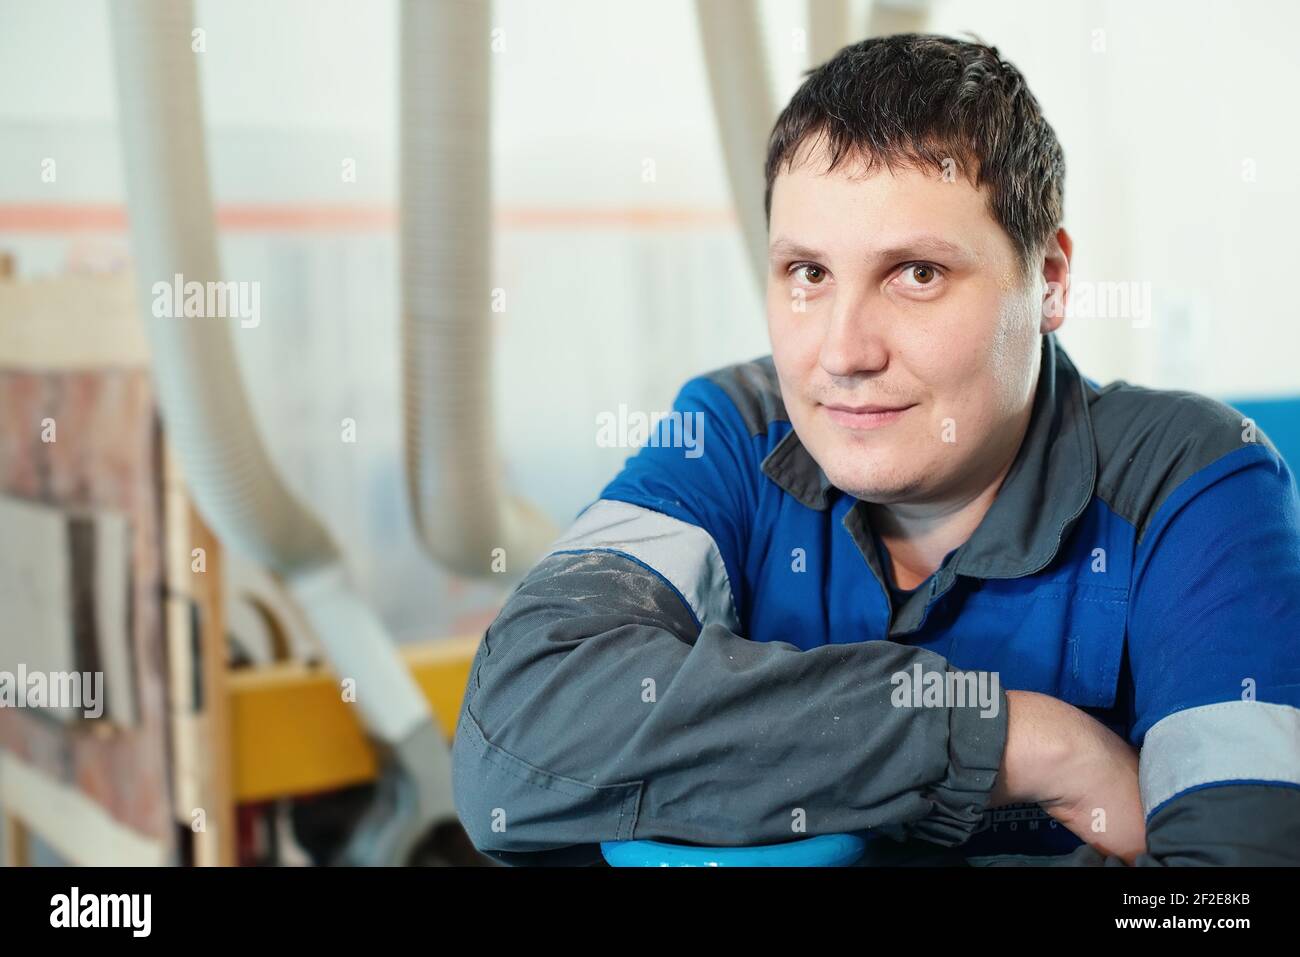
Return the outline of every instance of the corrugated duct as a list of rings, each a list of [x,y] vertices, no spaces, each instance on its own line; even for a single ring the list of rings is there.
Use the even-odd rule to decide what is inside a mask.
[[[370,863],[398,859],[432,820],[453,817],[449,757],[425,701],[382,624],[357,593],[328,532],[282,483],[261,441],[243,390],[227,319],[153,315],[153,284],[221,279],[205,152],[198,76],[192,43],[193,11],[188,0],[117,0],[109,5],[114,43],[119,110],[139,306],[149,337],[161,415],[199,511],[225,545],[277,573],[302,608],[337,674],[356,681],[356,706],[367,729],[406,772],[383,794],[387,803],[358,842]]]
[[[406,0],[401,4],[400,69],[401,151],[401,280],[407,477],[413,513],[426,549],[444,566],[468,576],[491,573],[495,556],[505,556],[507,571],[523,571],[535,563],[559,532],[541,512],[523,500],[505,495],[492,415],[491,270],[492,211],[490,189],[490,4],[479,0]]]

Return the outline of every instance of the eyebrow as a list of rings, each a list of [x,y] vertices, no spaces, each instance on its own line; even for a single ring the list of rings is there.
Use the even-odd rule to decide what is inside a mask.
[[[772,242],[769,248],[769,260],[774,261],[784,258],[813,259],[813,260],[825,258],[822,252],[813,248],[805,246],[791,239],[781,238]]]
[[[956,256],[965,259],[973,258],[971,252],[962,246],[937,236],[919,235],[892,243],[888,247],[872,251],[870,255],[872,259],[895,260],[929,254]],[[791,238],[782,237],[772,242],[769,248],[769,261],[773,262],[787,257],[800,259],[823,260],[827,257],[825,252],[803,244]]]

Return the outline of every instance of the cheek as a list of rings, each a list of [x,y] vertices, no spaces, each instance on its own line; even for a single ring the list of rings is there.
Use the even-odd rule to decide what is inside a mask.
[[[1011,298],[1002,303],[999,323],[989,349],[990,376],[1003,403],[1017,410],[1031,391],[1031,375],[1035,367],[1034,357],[1040,343],[1032,305],[1022,298]]]
[[[785,283],[773,279],[768,282],[766,289],[766,306],[769,328],[773,330],[779,329],[784,330],[788,328],[796,315],[792,306],[792,298],[789,289]]]
[[[935,364],[950,371],[953,382],[965,382],[977,378],[988,380],[1013,388],[1035,349],[1037,328],[1030,317],[1030,310],[1022,296],[984,295],[962,304],[958,318],[947,326],[942,336],[937,337],[933,351]]]
[[[784,349],[789,337],[789,309],[784,303],[784,297],[779,287],[769,285],[766,298],[766,318],[768,331],[774,354],[780,353]]]
[[[788,381],[801,381],[816,363],[820,345],[819,333],[808,312],[802,313],[794,312],[782,289],[774,293],[769,293],[767,307],[767,326],[775,364]]]
[[[1001,300],[966,303],[938,335],[932,327],[922,341],[908,342],[906,351],[899,350],[896,356],[930,395],[932,425],[948,419],[979,432],[1004,418],[1008,409],[1017,408],[1024,394],[1025,365],[1032,364],[1033,328],[1026,329],[1022,307]],[[969,321],[974,316],[990,317],[983,323]]]

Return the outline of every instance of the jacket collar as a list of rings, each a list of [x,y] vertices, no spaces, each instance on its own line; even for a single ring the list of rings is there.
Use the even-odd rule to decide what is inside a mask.
[[[802,504],[814,510],[828,509],[832,495],[838,492],[816,461],[800,441],[795,431],[792,427],[785,437],[775,446],[762,463],[762,471],[785,491],[793,496]]]
[[[1064,539],[1090,503],[1095,491],[1097,468],[1096,445],[1084,379],[1052,333],[1044,337],[1041,369],[1030,423],[1018,454],[994,501],[970,539],[955,554],[955,572],[978,578],[1018,578],[1044,569],[1056,556]]]
[[[989,510],[969,540],[947,556],[930,591],[932,595],[946,591],[956,573],[978,578],[1017,578],[1036,572],[1051,562],[1069,530],[1085,510],[1094,493],[1097,467],[1095,442],[1083,378],[1052,332],[1043,336],[1041,365],[1030,422],[1016,458]],[[824,511],[839,493],[792,429],[761,463],[765,474],[805,506]],[[843,520],[879,578],[880,570],[867,527],[864,502],[857,501]]]

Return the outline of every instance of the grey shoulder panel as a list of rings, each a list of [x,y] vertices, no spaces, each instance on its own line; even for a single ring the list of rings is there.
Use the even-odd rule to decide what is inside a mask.
[[[552,553],[621,553],[653,571],[668,583],[688,606],[698,622],[716,621],[733,630],[740,628],[736,605],[724,560],[713,537],[703,528],[645,507],[603,498],[589,506],[560,538],[550,546]]]
[[[741,414],[747,428],[752,435],[764,434],[771,422],[788,420],[772,356],[768,355],[753,360],[724,367],[705,374],[704,378],[719,386],[731,399]]]
[[[1119,515],[1134,525],[1140,542],[1152,518],[1175,489],[1194,474],[1245,444],[1243,416],[1231,407],[1202,395],[1188,391],[1158,390],[1132,385],[1121,380],[1097,390],[1089,388],[1090,410],[1098,451],[1098,474],[1096,494]],[[1257,441],[1271,445],[1262,433],[1257,433]]]

